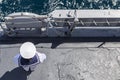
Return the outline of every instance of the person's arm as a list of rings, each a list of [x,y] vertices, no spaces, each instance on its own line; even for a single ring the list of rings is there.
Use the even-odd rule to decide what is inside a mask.
[[[46,55],[43,53],[41,53],[37,52],[38,55],[41,63],[44,63],[42,62],[46,59]]]
[[[17,64],[18,64],[18,59],[20,55],[21,54],[16,54],[18,55],[14,56],[14,63]]]

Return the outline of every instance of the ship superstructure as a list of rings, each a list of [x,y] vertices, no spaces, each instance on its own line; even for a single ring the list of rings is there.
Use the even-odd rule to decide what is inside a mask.
[[[13,13],[5,17],[5,21],[3,22],[1,22],[1,33],[3,33],[3,34],[11,37],[16,36],[25,37],[23,36],[46,37],[83,37],[89,36],[98,37],[98,36],[105,37],[103,36],[111,37],[120,36],[120,10],[56,10],[46,15],[40,15],[32,13],[25,12]]]

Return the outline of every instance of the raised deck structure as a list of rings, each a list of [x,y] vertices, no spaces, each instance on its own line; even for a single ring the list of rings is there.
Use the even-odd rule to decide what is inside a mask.
[[[1,25],[1,29],[2,29],[1,33],[3,33],[8,36],[13,37],[17,37],[15,36],[22,37],[28,36],[33,37],[70,37],[119,37],[120,35],[120,10],[56,10],[46,15],[40,15],[32,13],[23,12],[15,13],[9,15],[5,17],[5,22],[2,22]]]

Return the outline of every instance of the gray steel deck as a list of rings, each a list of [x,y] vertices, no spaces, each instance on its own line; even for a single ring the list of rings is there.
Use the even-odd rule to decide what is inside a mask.
[[[120,78],[120,64],[117,58],[120,54],[119,50],[120,48],[120,38],[1,38],[0,41],[0,80],[119,80]],[[35,43],[37,48],[37,51],[45,53],[47,56],[47,58],[43,64],[38,65],[34,72],[30,73],[29,72],[27,73],[16,65],[13,61],[13,57],[18,53],[19,53],[19,48],[21,44],[22,43],[26,41],[31,41]]]

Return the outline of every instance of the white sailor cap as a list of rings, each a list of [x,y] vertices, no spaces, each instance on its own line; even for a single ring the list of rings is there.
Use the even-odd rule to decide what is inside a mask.
[[[22,44],[20,48],[20,54],[23,58],[28,59],[29,59],[35,56],[36,52],[36,49],[35,45],[31,42],[26,42]]]

